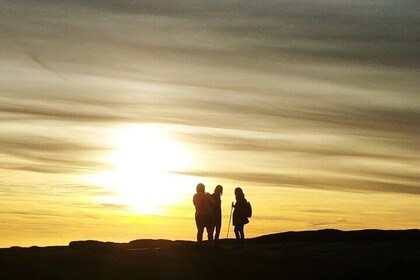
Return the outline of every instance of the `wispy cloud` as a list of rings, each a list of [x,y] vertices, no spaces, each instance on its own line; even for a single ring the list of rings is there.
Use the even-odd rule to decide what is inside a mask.
[[[86,125],[155,122],[187,125],[194,128],[186,133],[191,144],[204,143],[215,149],[236,150],[258,153],[285,153],[319,157],[358,158],[414,164],[418,163],[419,99],[417,92],[419,84],[416,72],[419,36],[415,1],[378,3],[369,1],[320,1],[268,1],[264,2],[212,1],[194,3],[187,1],[173,5],[168,2],[130,1],[111,2],[95,1],[28,1],[24,3],[3,0],[1,35],[5,43],[2,49],[9,56],[1,57],[8,67],[3,69],[0,115],[1,123],[20,122],[33,123],[34,127],[44,121],[82,123]],[[75,172],[96,166],[102,168],[102,164],[86,159],[75,159],[62,156],[51,158],[53,144],[49,142],[35,151],[28,151],[37,141],[29,137],[25,143],[2,140],[2,153],[32,160],[33,164],[3,163],[2,168],[50,172]],[[268,136],[264,139],[240,138],[233,136],[237,130],[277,133],[304,133],[326,135],[326,144],[273,140]],[[224,133],[218,137],[210,135],[195,136],[197,129],[224,128]],[[347,145],[353,141],[360,142],[360,137],[371,137],[364,148]],[[74,143],[63,143],[69,149],[82,150],[86,148]],[[335,136],[343,137],[347,140],[334,142]],[[16,81],[18,76],[31,86]]]
[[[420,187],[418,184],[418,176],[414,177],[409,176],[402,181],[400,177],[400,182],[394,182],[381,178],[374,178],[334,174],[325,176],[292,175],[277,173],[250,173],[244,172],[240,173],[228,172],[214,172],[198,171],[196,172],[180,172],[181,174],[214,178],[221,180],[227,180],[263,186],[273,186],[299,188],[303,188],[327,190],[349,191],[360,192],[370,192],[375,191],[414,194],[420,194]]]
[[[112,148],[103,146],[99,143],[95,144],[91,143],[74,142],[54,137],[47,137],[34,134],[19,134],[14,133],[10,134],[5,133],[0,141],[0,155],[7,155],[8,159],[4,158],[2,163],[0,164],[0,168],[7,170],[17,170],[46,173],[78,173],[91,172],[110,168],[109,164],[107,164],[94,157],[109,152]]]
[[[400,1],[334,1],[326,0],[268,1],[228,0],[198,1],[99,1],[65,0],[22,1],[0,0],[0,171],[6,174],[14,173],[13,180],[23,179],[38,187],[33,190],[25,184],[24,190],[36,196],[45,195],[45,200],[75,195],[78,191],[92,197],[105,189],[66,187],[61,178],[58,183],[42,182],[41,178],[55,178],[95,172],[110,168],[103,155],[113,151],[103,136],[115,133],[115,128],[131,124],[151,123],[173,125],[176,138],[190,148],[197,159],[197,165],[182,174],[239,182],[256,186],[274,186],[298,188],[302,190],[335,190],[352,192],[419,195],[419,191],[420,83],[418,76],[420,32],[419,2],[414,0]],[[7,175],[0,174],[0,192],[6,197],[21,192]],[[118,209],[120,205],[101,205],[105,209]],[[84,202],[74,208],[86,208]]]

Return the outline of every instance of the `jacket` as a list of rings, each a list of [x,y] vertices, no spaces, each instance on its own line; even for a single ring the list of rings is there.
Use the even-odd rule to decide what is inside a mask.
[[[213,215],[213,206],[215,205],[215,201],[214,200],[209,193],[199,192],[200,193],[196,193],[193,197],[193,203],[195,207],[196,212],[195,213],[196,217],[198,215]]]

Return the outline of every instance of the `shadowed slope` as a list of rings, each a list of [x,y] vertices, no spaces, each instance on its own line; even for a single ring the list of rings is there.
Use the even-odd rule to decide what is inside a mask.
[[[335,230],[319,230],[321,231],[290,232],[267,235],[239,242],[235,240],[221,240],[217,242],[198,244],[191,241],[145,240],[135,240],[128,243],[121,243],[90,241],[72,241],[69,246],[41,248],[37,247],[0,249],[0,279],[182,279],[238,278],[247,279],[383,279],[387,278],[402,279],[415,279],[412,274],[420,264],[420,230],[389,231],[375,230],[352,231],[346,232]]]

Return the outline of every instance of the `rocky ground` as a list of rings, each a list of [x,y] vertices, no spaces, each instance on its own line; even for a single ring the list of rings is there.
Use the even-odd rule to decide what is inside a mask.
[[[217,242],[204,242],[200,244],[189,241],[149,240],[137,240],[126,243],[119,243],[92,241],[72,241],[69,246],[17,248],[0,249],[0,279],[399,279],[420,279],[418,269],[420,265],[420,230],[385,231],[375,230],[351,231],[321,230],[319,231],[290,232],[267,235],[239,242],[235,240],[221,240]]]

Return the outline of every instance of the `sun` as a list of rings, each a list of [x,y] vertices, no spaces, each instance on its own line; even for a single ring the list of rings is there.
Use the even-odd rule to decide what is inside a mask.
[[[138,213],[145,214],[159,214],[163,212],[165,207],[179,203],[191,194],[191,187],[194,183],[194,179],[176,173],[190,169],[193,164],[191,152],[183,145],[176,141],[163,126],[148,124],[129,126],[118,129],[112,142],[114,152],[106,160],[113,168],[96,176],[96,181],[110,189],[115,195],[106,198],[107,202],[123,204],[128,206]]]

